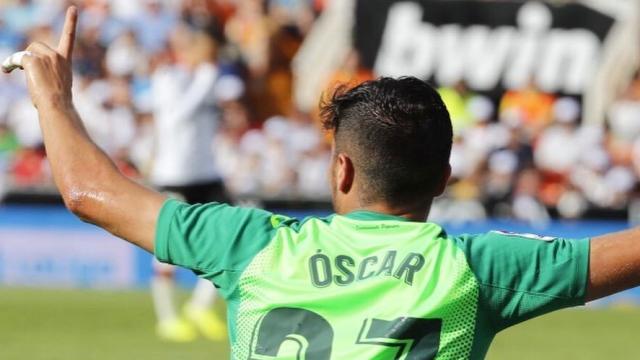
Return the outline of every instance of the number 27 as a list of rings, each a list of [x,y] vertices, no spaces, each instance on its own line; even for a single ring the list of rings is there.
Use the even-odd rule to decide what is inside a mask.
[[[296,359],[315,360],[329,360],[331,355],[334,332],[328,321],[316,313],[308,310],[297,308],[275,308],[268,312],[258,323],[254,332],[256,337],[250,360],[257,360],[268,359],[276,357],[283,342],[292,341],[298,345]],[[417,360],[426,360],[433,359],[437,353],[442,323],[442,319],[427,319],[407,317],[399,317],[390,321],[378,319],[365,319],[354,344],[363,345],[376,345],[398,348],[394,359]]]

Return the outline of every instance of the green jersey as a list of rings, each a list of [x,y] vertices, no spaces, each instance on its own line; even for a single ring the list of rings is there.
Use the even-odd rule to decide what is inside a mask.
[[[161,212],[156,233],[155,252],[159,260],[188,268],[215,284],[227,301],[232,359],[482,359],[496,333],[514,324],[560,308],[583,304],[588,272],[589,241],[542,237],[495,232],[477,235],[449,236],[438,224],[407,221],[402,218],[364,211],[321,218],[292,219],[256,209],[244,209],[221,204],[189,205],[168,199]]]

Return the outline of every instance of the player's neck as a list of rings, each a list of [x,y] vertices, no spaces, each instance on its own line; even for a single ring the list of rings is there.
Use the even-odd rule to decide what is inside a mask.
[[[430,210],[432,201],[431,200],[426,203],[422,203],[418,205],[399,207],[384,203],[377,203],[360,206],[359,209],[353,209],[356,210],[364,210],[406,218],[411,221],[422,222],[426,221]]]

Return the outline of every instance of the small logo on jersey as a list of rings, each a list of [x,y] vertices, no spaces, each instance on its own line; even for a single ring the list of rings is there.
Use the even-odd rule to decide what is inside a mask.
[[[361,225],[359,224],[355,225],[356,230],[382,230],[395,229],[400,227],[400,225],[396,224],[386,224],[382,223],[384,224],[371,224]]]
[[[548,242],[557,239],[556,237],[548,236],[543,236],[535,234],[529,233],[519,233],[507,231],[497,230],[493,231],[490,232],[494,233],[507,236],[512,236],[525,238],[535,240],[546,241]]]

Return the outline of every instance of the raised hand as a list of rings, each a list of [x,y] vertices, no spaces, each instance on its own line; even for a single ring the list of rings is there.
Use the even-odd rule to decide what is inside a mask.
[[[54,49],[43,43],[39,42],[31,43],[24,52],[14,54],[3,63],[3,71],[9,72],[18,67],[25,70],[29,92],[33,103],[38,108],[45,106],[70,106],[72,102],[71,95],[72,78],[71,67],[71,60],[75,36],[78,13],[76,6],[70,6],[67,11],[65,22],[58,46]]]
[[[144,187],[122,175],[110,159],[90,138],[72,104],[71,91],[72,79],[71,62],[78,12],[73,6],[68,9],[62,35],[56,50],[42,43],[31,43],[21,57],[7,60],[8,65],[23,68],[26,74],[29,90],[33,103],[37,108],[45,147],[55,183],[68,209],[82,219],[97,225],[153,253],[156,224],[160,210],[166,197]]]

